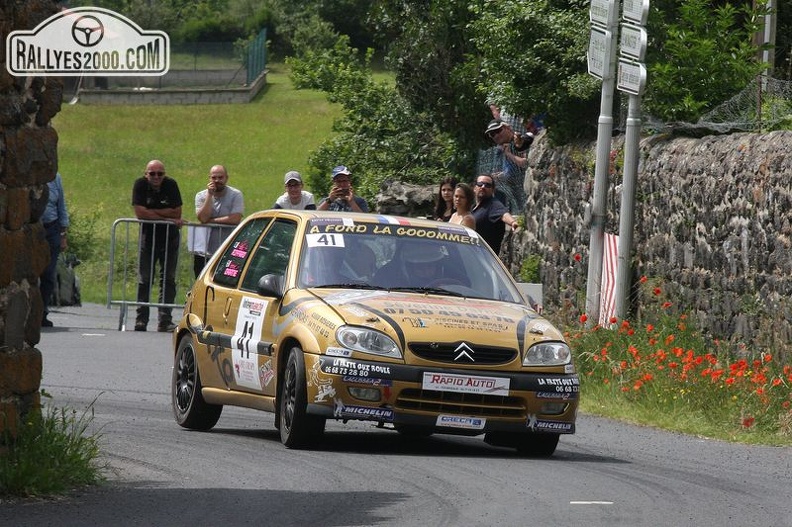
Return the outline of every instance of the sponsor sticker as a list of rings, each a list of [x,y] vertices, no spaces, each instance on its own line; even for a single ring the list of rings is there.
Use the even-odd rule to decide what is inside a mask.
[[[434,372],[425,372],[423,376],[422,389],[427,390],[492,395],[507,396],[509,393],[510,379],[506,378],[451,374]]]
[[[114,11],[97,7],[79,7],[71,9],[65,9],[43,21],[32,30],[20,30],[9,32],[6,42],[6,68],[11,75],[86,76],[161,76],[169,72],[170,44],[168,35],[161,31],[145,31],[133,21]]]
[[[549,432],[569,434],[574,433],[575,426],[574,423],[557,421],[539,420],[535,414],[529,414],[526,425],[529,430],[536,432]]]
[[[484,429],[486,422],[485,418],[439,415],[437,418],[436,425],[446,427],[467,429],[482,430]]]
[[[352,355],[352,350],[344,348],[336,347],[328,347],[326,350],[326,355],[330,356],[349,357]]]
[[[231,340],[235,380],[238,385],[258,390],[262,390],[262,381],[267,380],[266,372],[262,377],[258,369],[258,355],[257,351],[264,317],[268,302],[254,297],[243,297],[239,309],[236,322],[235,332]]]
[[[338,418],[385,421],[392,421],[394,413],[392,409],[388,408],[353,406],[345,405],[340,399],[334,399],[334,417]]]

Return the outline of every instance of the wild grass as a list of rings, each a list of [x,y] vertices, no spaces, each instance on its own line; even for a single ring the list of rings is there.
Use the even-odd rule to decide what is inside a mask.
[[[102,106],[78,104],[64,104],[52,123],[59,136],[58,153],[59,170],[62,174],[67,204],[75,222],[71,243],[82,263],[77,272],[81,279],[83,301],[105,303],[111,226],[116,219],[132,217],[131,191],[134,180],[141,175],[150,159],[162,159],[169,175],[178,181],[184,204],[183,218],[195,221],[194,195],[205,187],[210,167],[215,164],[224,164],[229,172],[229,183],[244,192],[246,214],[270,207],[283,191],[283,175],[290,170],[305,171],[308,167],[308,156],[331,132],[333,121],[340,113],[340,108],[329,104],[321,92],[293,89],[285,64],[271,64],[267,87],[252,103],[244,105],[138,106]]]
[[[586,412],[696,435],[749,443],[792,445],[792,366],[767,351],[754,351],[701,335],[686,313],[677,313],[672,302],[664,298],[662,287],[649,286],[655,305],[648,305],[640,322],[610,320],[612,324],[587,328],[585,315],[581,316],[580,327],[568,329],[567,337],[574,353],[581,381],[581,409]]]
[[[0,496],[35,497],[61,494],[77,487],[95,484],[103,480],[105,467],[99,460],[100,452],[100,433],[89,430],[93,420],[93,404],[81,413],[71,409],[48,406],[38,411],[31,412],[22,424],[15,439],[6,438],[1,443],[6,450],[0,451]]]

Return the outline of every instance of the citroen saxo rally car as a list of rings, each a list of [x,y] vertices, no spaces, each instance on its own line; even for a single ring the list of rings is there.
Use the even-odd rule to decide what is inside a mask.
[[[321,440],[327,420],[368,420],[406,435],[454,434],[483,435],[489,444],[512,447],[527,455],[548,456],[554,452],[561,434],[574,434],[579,385],[570,350],[561,333],[529,306],[500,260],[474,231],[460,225],[380,215],[311,211],[270,210],[252,214],[241,223],[212,257],[188,294],[184,312],[173,338],[172,408],[178,425],[206,431],[215,425],[225,404],[272,411],[283,444],[290,448],[306,447]]]

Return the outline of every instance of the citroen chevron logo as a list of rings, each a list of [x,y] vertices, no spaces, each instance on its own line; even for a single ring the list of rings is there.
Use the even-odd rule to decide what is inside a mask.
[[[476,362],[472,355],[476,353],[467,343],[463,342],[455,349],[455,353],[457,354],[453,360],[458,361],[464,357],[471,362]]]

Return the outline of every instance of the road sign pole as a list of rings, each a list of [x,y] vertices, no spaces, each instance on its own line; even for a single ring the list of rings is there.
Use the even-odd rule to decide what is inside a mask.
[[[601,281],[604,247],[604,230],[606,218],[606,202],[613,123],[613,102],[615,86],[615,76],[616,52],[615,37],[618,28],[619,0],[611,5],[607,15],[607,29],[612,38],[607,59],[607,66],[602,77],[601,100],[597,139],[594,186],[592,200],[589,256],[587,281],[586,310],[589,326],[597,323],[600,309]]]
[[[629,296],[631,280],[631,259],[634,225],[634,206],[639,156],[641,121],[641,96],[630,94],[629,101],[624,151],[624,170],[621,200],[616,287],[616,317],[623,320],[626,316],[629,306]]]

